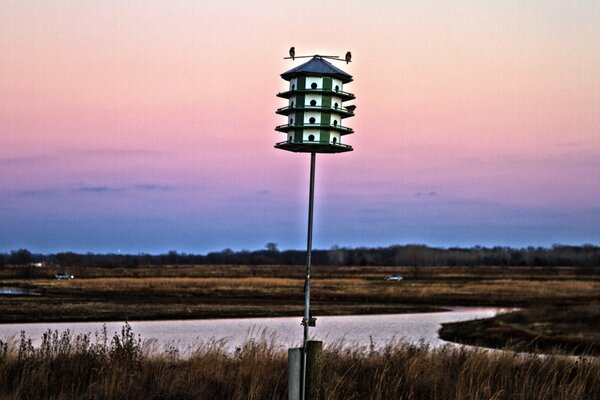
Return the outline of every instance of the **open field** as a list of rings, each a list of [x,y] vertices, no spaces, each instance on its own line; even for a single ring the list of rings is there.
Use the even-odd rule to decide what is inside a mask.
[[[143,344],[126,324],[120,333],[108,338],[105,332],[97,337],[84,336],[74,337],[67,333],[47,332],[39,349],[32,348],[26,336],[8,343],[0,343],[0,399],[41,399],[105,399],[149,400],[158,399],[211,399],[215,400],[282,399],[287,398],[287,352],[275,344],[276,340],[267,334],[242,346],[235,354],[228,353],[220,342],[211,342],[199,345],[189,358],[180,359],[177,353],[169,351],[158,353]],[[450,347],[434,349],[423,346],[394,342],[379,350],[362,347],[349,348],[334,344],[324,349],[323,382],[323,400],[446,399],[493,399],[497,400],[595,399],[600,391],[600,358],[541,357]]]
[[[522,325],[507,320],[507,315],[494,320],[504,328],[493,327],[494,335],[473,325],[461,325],[469,329],[457,330],[443,337],[474,344],[474,338],[467,337],[469,332],[496,339],[487,344],[497,346],[510,342],[516,332],[528,333],[520,338],[547,337],[560,343],[574,342],[576,347],[600,342],[596,334],[597,306],[600,301],[600,269],[596,268],[462,267],[429,267],[411,268],[370,267],[317,267],[313,268],[312,299],[314,315],[397,313],[433,310],[452,305],[518,307],[539,309],[539,305],[555,308],[550,314],[560,316],[563,320],[543,320],[544,312],[530,313]],[[301,316],[303,307],[303,266],[214,266],[174,267],[121,268],[77,268],[66,271],[76,276],[73,280],[57,280],[52,278],[59,269],[45,268],[5,268],[0,271],[0,287],[22,287],[38,292],[40,296],[0,296],[0,323],[46,321],[134,320],[280,316]],[[405,279],[399,282],[389,282],[384,279],[387,275],[403,275]],[[578,323],[565,318],[570,315],[578,315]]]

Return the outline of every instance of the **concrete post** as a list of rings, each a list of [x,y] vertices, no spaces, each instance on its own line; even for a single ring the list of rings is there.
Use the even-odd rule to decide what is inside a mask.
[[[322,341],[317,341],[307,340],[306,363],[306,392],[304,396],[306,400],[321,400],[322,396],[322,368],[323,362],[322,349],[323,345]],[[302,363],[303,359],[303,348],[288,348],[288,396],[289,400],[301,400],[302,394],[302,375],[303,367]]]
[[[301,400],[301,385],[302,363],[302,348],[288,348],[288,396],[289,400]]]
[[[321,400],[322,384],[322,371],[323,359],[322,354],[323,342],[311,340],[307,342],[307,357],[306,376],[307,380],[306,385],[306,400]]]

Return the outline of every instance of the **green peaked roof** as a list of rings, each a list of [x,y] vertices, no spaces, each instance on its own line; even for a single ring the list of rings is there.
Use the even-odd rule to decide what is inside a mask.
[[[288,81],[297,76],[330,76],[339,79],[344,83],[352,82],[352,76],[341,70],[319,56],[314,56],[311,60],[301,65],[281,74],[282,78]]]

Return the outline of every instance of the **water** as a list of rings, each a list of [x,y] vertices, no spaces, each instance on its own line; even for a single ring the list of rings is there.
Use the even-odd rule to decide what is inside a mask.
[[[373,342],[377,346],[381,346],[394,339],[414,343],[423,342],[432,346],[438,346],[448,343],[438,338],[437,333],[442,323],[491,317],[501,310],[494,308],[477,308],[455,307],[446,312],[403,314],[318,317],[317,326],[310,330],[312,339],[322,340],[327,344],[341,341],[348,346],[352,344],[368,346]],[[233,349],[252,337],[259,337],[261,333],[266,331],[269,335],[275,335],[276,342],[283,347],[297,347],[302,341],[301,317],[276,318],[148,321],[134,321],[130,323],[134,333],[141,335],[142,340],[156,342],[159,350],[173,346],[182,351],[206,341],[225,339],[229,348]],[[105,323],[109,338],[120,332],[125,322],[83,322],[81,323],[37,323],[0,325],[0,339],[16,337],[23,331],[33,340],[34,345],[39,344],[42,334],[49,329],[61,332],[68,330],[74,334],[82,334],[100,332]]]
[[[0,295],[24,296],[40,296],[40,293],[36,291],[28,289],[16,287],[0,287]]]

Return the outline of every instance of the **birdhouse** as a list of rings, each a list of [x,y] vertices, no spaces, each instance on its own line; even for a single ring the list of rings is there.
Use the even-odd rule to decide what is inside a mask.
[[[349,105],[344,106],[344,102],[356,99],[353,94],[344,91],[344,85],[352,81],[352,76],[333,65],[322,57],[317,55],[307,62],[282,74],[282,78],[290,83],[287,91],[276,95],[288,101],[288,105],[278,109],[276,113],[287,117],[287,123],[276,127],[276,131],[286,134],[286,140],[275,144],[275,148],[296,152],[321,153],[336,153],[352,151],[352,147],[344,143],[345,136],[353,133],[352,129],[344,125],[343,121],[354,115],[355,106]]]

